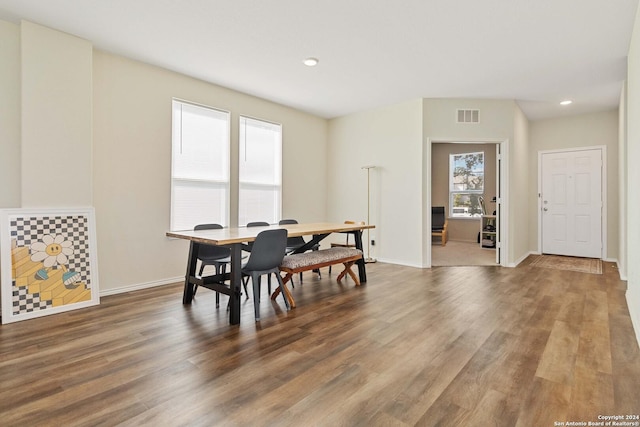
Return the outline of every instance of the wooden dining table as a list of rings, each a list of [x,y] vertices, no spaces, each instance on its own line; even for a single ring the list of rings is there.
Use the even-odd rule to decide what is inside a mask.
[[[287,229],[288,237],[313,236],[306,244],[296,249],[293,253],[300,253],[310,250],[315,245],[332,233],[350,233],[354,235],[354,242],[357,249],[363,250],[362,237],[362,231],[376,226],[365,224],[324,223],[309,223],[247,227],[235,227],[207,230],[172,231],[166,232],[166,237],[184,239],[190,241],[183,295],[183,304],[191,304],[193,299],[195,286],[204,287],[223,294],[229,295],[229,321],[231,325],[240,324],[240,308],[242,280],[242,251],[249,249],[247,243],[254,241],[259,233],[266,230],[279,229]],[[231,265],[230,272],[217,275],[200,276],[196,275],[197,255],[201,245],[214,245],[228,247],[231,252]],[[364,257],[357,262],[360,283],[367,282]]]

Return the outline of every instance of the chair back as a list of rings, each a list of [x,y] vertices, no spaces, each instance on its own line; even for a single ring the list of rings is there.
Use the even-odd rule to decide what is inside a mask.
[[[446,219],[445,210],[445,206],[432,206],[432,230],[442,230],[444,227]]]
[[[294,237],[288,237],[287,242],[287,247],[290,248],[296,248],[301,246],[305,244],[306,242],[302,236],[298,236]],[[296,224],[298,224],[298,221],[294,219],[284,219],[279,221],[279,225]]]
[[[194,230],[199,230],[218,229],[222,229],[223,227],[219,224],[212,223],[210,224],[199,224],[194,227]]]
[[[198,258],[202,260],[213,260],[223,258],[231,255],[230,249],[214,245],[201,244],[198,251]],[[194,231],[201,230],[222,229],[223,227],[219,224],[212,223],[210,224],[199,224],[194,227]]]
[[[250,271],[266,271],[277,267],[281,264],[285,254],[287,238],[287,229],[276,229],[274,230],[266,230],[259,233],[253,243],[252,250],[250,254],[249,259],[243,270]]]
[[[247,223],[246,227],[252,227],[263,226],[267,226],[271,225],[267,222],[261,221],[254,221],[256,222],[251,222]]]

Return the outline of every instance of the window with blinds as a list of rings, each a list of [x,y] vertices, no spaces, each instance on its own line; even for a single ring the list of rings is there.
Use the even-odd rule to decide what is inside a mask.
[[[282,178],[282,125],[241,116],[239,123],[239,204],[238,208],[239,216],[238,225],[243,226],[249,222],[258,221],[265,221],[272,224],[277,223],[281,216]]]
[[[191,230],[195,225],[205,223],[217,223],[227,227],[229,223],[229,192],[230,170],[229,166],[230,136],[230,113],[212,108],[176,100],[173,100],[172,126],[173,130],[172,141],[171,217],[170,230]]]

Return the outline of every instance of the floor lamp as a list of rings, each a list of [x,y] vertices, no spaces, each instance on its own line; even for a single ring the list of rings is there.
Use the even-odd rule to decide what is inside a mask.
[[[367,225],[370,225],[370,170],[377,166],[368,165],[361,168],[367,170]],[[370,257],[370,247],[371,241],[369,233],[369,229],[367,229],[367,256],[365,259],[365,263],[373,263],[377,261]]]

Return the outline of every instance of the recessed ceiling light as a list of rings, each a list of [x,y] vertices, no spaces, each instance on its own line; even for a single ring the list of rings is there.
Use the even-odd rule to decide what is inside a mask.
[[[565,106],[568,105],[572,104],[572,101],[570,100],[563,100],[565,101],[561,101],[560,104],[561,105]]]
[[[304,59],[303,63],[307,66],[312,67],[317,65],[319,61],[318,59],[313,57],[309,57],[309,58]]]

